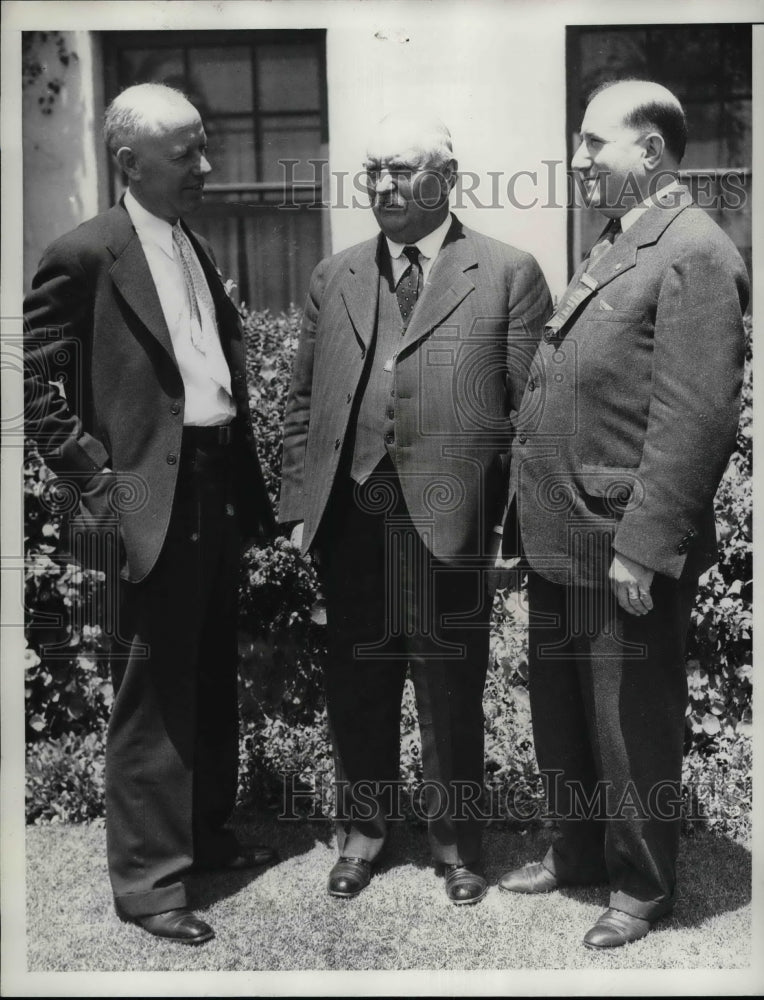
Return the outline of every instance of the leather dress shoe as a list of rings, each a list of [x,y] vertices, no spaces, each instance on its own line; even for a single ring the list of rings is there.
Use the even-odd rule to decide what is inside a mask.
[[[483,899],[487,892],[487,883],[484,877],[472,866],[453,864],[445,864],[444,869],[446,894],[449,900],[456,905],[473,904]]]
[[[201,944],[213,938],[214,934],[213,928],[187,908],[178,908],[155,914],[138,917],[135,922],[144,929],[155,936],[193,945]]]
[[[586,947],[593,949],[600,949],[618,947],[637,940],[647,935],[651,926],[648,920],[636,917],[613,908],[608,908],[584,936],[583,942]]]
[[[356,896],[369,884],[371,877],[371,863],[365,859],[348,857],[340,857],[330,871],[327,888],[330,895],[341,898],[352,898]]]
[[[558,888],[561,884],[557,876],[550,871],[541,862],[532,862],[520,868],[508,872],[499,880],[499,888],[505,891],[528,894],[538,894],[550,892]]]

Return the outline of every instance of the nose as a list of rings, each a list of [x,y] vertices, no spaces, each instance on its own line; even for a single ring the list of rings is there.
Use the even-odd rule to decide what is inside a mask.
[[[587,151],[586,145],[582,140],[574,154],[571,163],[571,168],[578,170],[582,170],[587,169],[591,161]]]
[[[390,173],[386,171],[382,171],[374,186],[375,192],[378,194],[383,194],[394,189],[395,186]]]
[[[211,172],[212,168],[208,160],[204,154],[200,154],[199,158],[195,165],[194,172],[202,176],[203,176]]]

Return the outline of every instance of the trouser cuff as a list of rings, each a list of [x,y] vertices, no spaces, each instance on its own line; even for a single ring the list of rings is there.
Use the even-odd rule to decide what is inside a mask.
[[[640,900],[622,891],[613,891],[610,896],[609,907],[628,914],[628,915],[653,922],[673,910],[675,899],[671,897],[658,900]]]
[[[122,894],[114,898],[116,912],[121,916],[129,919],[161,913],[169,910],[186,907],[187,903],[185,886],[179,882],[172,885],[144,892]]]

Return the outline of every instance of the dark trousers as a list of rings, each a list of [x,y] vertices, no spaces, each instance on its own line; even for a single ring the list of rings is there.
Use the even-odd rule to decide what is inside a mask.
[[[166,541],[156,565],[144,582],[122,584],[119,634],[128,638],[128,648],[118,648],[113,662],[114,704],[108,732],[106,768],[106,817],[108,864],[117,911],[128,918],[187,905],[182,876],[194,863],[210,864],[236,852],[233,834],[222,829],[236,802],[238,750],[237,653],[237,577],[239,554],[238,516],[234,510],[230,454],[227,447],[187,447],[184,442],[173,509]]]
[[[327,611],[329,654],[325,677],[327,705],[333,741],[337,787],[337,833],[340,854],[374,860],[385,840],[390,812],[397,813],[395,782],[399,780],[401,699],[408,665],[412,673],[421,733],[425,796],[419,815],[426,815],[433,858],[442,863],[472,863],[480,854],[479,798],[483,782],[483,692],[487,668],[489,602],[481,569],[446,565],[431,555],[409,517],[392,464],[385,460],[361,488],[349,480],[335,492],[318,547]]]
[[[652,920],[673,908],[680,827],[680,792],[687,689],[684,649],[697,582],[677,582],[656,574],[652,588],[653,610],[641,618],[623,612],[608,588],[559,587],[531,571],[528,583],[530,618],[529,682],[535,746],[539,765],[546,778],[550,808],[559,819],[560,834],[543,863],[569,883],[608,881],[611,889],[610,906],[635,916]]]

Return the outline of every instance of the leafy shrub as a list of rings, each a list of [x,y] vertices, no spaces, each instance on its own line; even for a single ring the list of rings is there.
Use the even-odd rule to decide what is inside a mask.
[[[25,592],[27,649],[25,659],[26,732],[28,740],[56,738],[65,733],[86,733],[105,724],[112,702],[112,689],[103,655],[101,631],[97,621],[98,592],[103,583],[103,574],[68,563],[59,550],[61,520],[52,488],[54,479],[31,442],[27,447],[24,468],[25,536]]]
[[[59,520],[45,496],[50,474],[30,445],[25,466],[28,638],[26,681],[30,821],[81,820],[101,814],[103,735],[112,695],[104,660],[102,637],[91,612],[99,575],[69,566],[58,550]],[[241,805],[267,804],[281,810],[284,778],[305,797],[297,804],[301,813],[331,815],[333,771],[320,672],[325,655],[324,616],[316,575],[282,536],[269,546],[250,550],[242,561],[240,592]],[[752,399],[749,349],[738,447],[715,500],[721,531],[720,564],[702,577],[688,645],[689,703],[685,776],[688,823],[704,822],[733,834],[745,829],[745,817],[705,810],[696,789],[704,775],[726,775],[748,809],[750,796],[750,740],[745,739],[751,720],[751,435]],[[490,789],[499,792],[510,819],[538,815],[543,799],[534,756],[527,689],[526,617],[522,592],[497,594],[492,622],[491,655],[485,693],[486,780]],[[295,309],[277,318],[266,312],[245,314],[251,406],[267,485],[275,504],[278,498],[283,414],[301,316]],[[415,793],[422,780],[420,741],[412,684],[408,681],[404,690],[401,727],[401,777]],[[45,643],[56,645],[52,656]]]
[[[51,740],[34,742],[27,745],[26,766],[26,806],[27,822],[34,823],[84,822],[99,819],[103,816],[104,792],[104,732],[100,729],[95,732],[83,735],[70,732]]]

